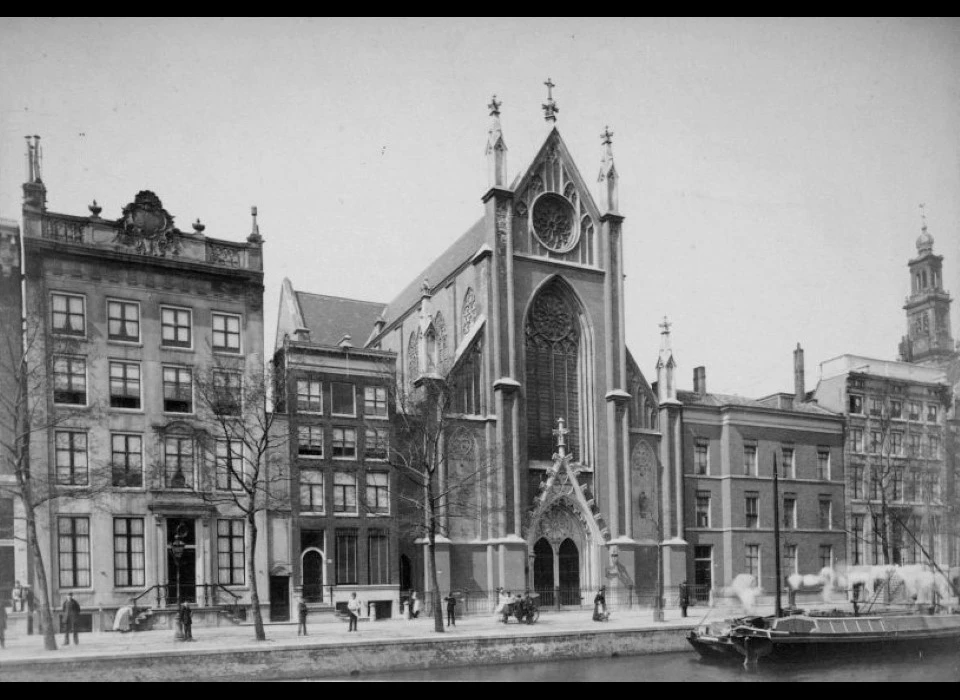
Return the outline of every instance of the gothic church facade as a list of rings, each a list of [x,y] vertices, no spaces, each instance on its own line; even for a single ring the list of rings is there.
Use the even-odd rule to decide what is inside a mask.
[[[656,574],[656,483],[661,451],[657,397],[626,348],[624,337],[624,218],[618,207],[618,181],[609,129],[604,132],[596,198],[556,128],[556,104],[550,96],[544,106],[549,132],[531,163],[512,182],[507,180],[507,150],[496,99],[489,105],[492,120],[486,152],[490,181],[479,220],[380,311],[365,346],[395,353],[397,386],[408,389],[426,377],[444,377],[457,387],[452,405],[457,437],[447,441],[441,481],[453,484],[462,474],[481,474],[468,487],[472,510],[447,514],[437,548],[440,589],[482,591],[535,589],[559,604],[579,604],[588,592],[605,584],[611,597],[654,590]],[[429,592],[424,541],[400,537],[401,570],[410,566],[409,586]],[[293,322],[284,316],[287,305],[282,298],[278,335]],[[558,451],[571,459],[556,459]]]

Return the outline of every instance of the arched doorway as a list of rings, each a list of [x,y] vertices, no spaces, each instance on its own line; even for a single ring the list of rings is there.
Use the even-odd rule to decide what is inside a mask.
[[[569,537],[560,544],[558,556],[558,570],[560,605],[580,605],[581,601],[580,584],[580,558],[579,551],[575,543]]]
[[[540,604],[544,606],[551,606],[555,604],[554,590],[555,586],[554,577],[554,552],[552,546],[545,538],[540,538],[534,546],[534,562],[533,581],[534,591],[540,594]]]
[[[314,548],[305,552],[302,556],[302,565],[303,599],[307,602],[323,602],[324,569],[324,556],[322,552]]]

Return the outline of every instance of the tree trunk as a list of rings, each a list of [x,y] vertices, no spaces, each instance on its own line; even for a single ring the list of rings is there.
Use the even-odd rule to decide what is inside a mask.
[[[250,540],[248,564],[248,575],[250,579],[251,599],[251,604],[253,616],[255,633],[255,639],[258,641],[266,641],[264,626],[260,606],[260,602],[258,588],[258,582],[256,574],[256,555],[258,535],[258,530],[255,521],[256,513],[253,512],[248,515],[248,521],[250,533]]]
[[[49,651],[57,651],[57,646],[53,624],[52,611],[48,581],[37,534],[35,514],[32,508],[25,508],[28,541],[35,560],[35,583],[39,589],[37,598],[39,598],[41,613],[41,624],[43,629],[44,643],[44,648]]]
[[[427,484],[427,508],[428,530],[428,569],[431,581],[431,593],[434,613],[435,631],[441,633],[445,632],[442,605],[442,600],[439,587],[436,564],[436,546],[437,514],[434,507],[432,475],[428,475]]]

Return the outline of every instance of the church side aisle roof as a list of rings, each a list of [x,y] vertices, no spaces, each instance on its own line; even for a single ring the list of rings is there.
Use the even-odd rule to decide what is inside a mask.
[[[394,300],[387,305],[384,314],[385,319],[388,326],[400,316],[416,305],[422,296],[422,283],[426,278],[433,289],[447,278],[459,266],[474,255],[486,240],[485,218],[481,217],[476,223],[455,241],[426,268],[409,283]]]
[[[296,298],[305,324],[310,331],[311,342],[328,346],[336,346],[345,335],[350,335],[353,343],[359,346],[366,342],[379,316],[386,309],[386,304],[296,291]]]

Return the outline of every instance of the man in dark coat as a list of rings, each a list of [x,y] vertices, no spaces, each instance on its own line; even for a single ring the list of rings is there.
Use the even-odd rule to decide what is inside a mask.
[[[184,602],[181,607],[179,614],[185,641],[192,641],[192,612],[189,603]]]
[[[455,622],[457,599],[452,592],[449,596],[445,598],[447,614],[447,626],[456,626]]]
[[[301,600],[298,606],[298,627],[297,636],[307,636],[307,627],[306,627],[308,615],[308,607],[305,601]]]
[[[70,634],[72,633],[75,646],[79,644],[78,632],[77,630],[81,609],[79,603],[75,600],[72,592],[68,594],[68,598],[64,603],[63,608],[65,628],[64,629],[64,646],[70,645]]]
[[[689,591],[687,582],[685,581],[679,585],[679,604],[683,618],[687,618],[687,611],[689,604]]]

